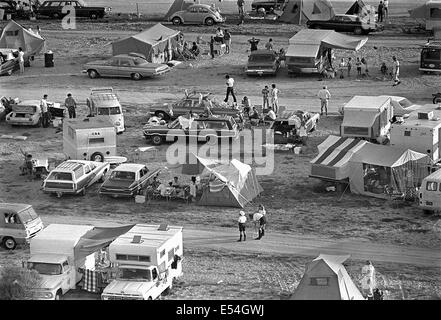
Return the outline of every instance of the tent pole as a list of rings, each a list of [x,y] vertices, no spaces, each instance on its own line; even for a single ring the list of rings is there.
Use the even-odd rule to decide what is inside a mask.
[[[338,201],[339,202],[340,202],[345,193],[349,186],[349,182],[346,186],[346,187],[340,197]]]
[[[300,0],[300,5],[299,20],[299,25],[303,24],[302,23],[302,19],[303,7],[303,0]]]

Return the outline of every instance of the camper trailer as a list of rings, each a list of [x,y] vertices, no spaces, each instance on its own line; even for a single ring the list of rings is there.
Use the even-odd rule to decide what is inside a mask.
[[[183,254],[183,244],[182,227],[174,226],[137,224],[129,231],[114,240],[109,247],[110,261],[116,265],[118,270],[116,280],[113,280],[104,290],[102,294],[102,300],[152,300],[157,298],[165,291],[171,289],[174,279],[182,275],[182,265],[181,261]]]
[[[32,239],[30,243],[30,257],[26,264],[27,269],[35,270],[40,274],[43,279],[41,288],[35,288],[36,298],[44,300],[59,300],[61,296],[70,290],[75,289],[76,285],[81,279],[82,275],[79,271],[79,267],[86,267],[91,268],[95,266],[95,258],[93,254],[81,259],[77,259],[75,255],[75,247],[83,235],[93,228],[93,226],[79,225],[52,224],[48,226]]]
[[[409,117],[402,122],[392,124],[390,132],[390,145],[392,146],[409,149],[422,153],[427,154],[435,161],[440,160],[440,149],[441,143],[440,139],[441,125],[441,111],[436,109],[432,106],[427,106],[410,113]]]
[[[425,23],[426,30],[433,30],[441,28],[441,0],[429,0],[424,4],[417,7],[409,11],[410,17],[415,19],[418,21],[424,21]]]
[[[86,120],[66,119],[63,123],[63,151],[69,159],[84,160],[89,160],[99,162],[103,162],[105,157],[114,156],[116,155],[116,130],[113,124],[107,119],[101,119],[87,118]]]
[[[376,140],[387,135],[391,125],[391,121],[393,117],[393,109],[390,97],[386,96],[354,96],[344,107],[344,116],[343,121],[340,127],[340,135],[343,137],[362,138],[368,140]]]
[[[90,106],[90,112],[91,116],[99,118],[109,119],[114,125],[117,131],[117,133],[121,133],[125,131],[124,119],[122,107],[120,103],[117,95],[113,92],[113,88],[92,88],[90,97],[88,103]]]
[[[441,170],[437,170],[431,174],[426,177],[422,182],[419,194],[419,206],[423,209],[424,213],[428,214],[441,210]]]
[[[420,59],[420,65],[419,70],[423,72],[441,72],[441,41],[430,41],[422,47]]]

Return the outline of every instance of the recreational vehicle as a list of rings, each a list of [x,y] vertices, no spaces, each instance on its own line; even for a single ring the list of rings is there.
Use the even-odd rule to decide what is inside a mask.
[[[69,159],[84,160],[88,160],[100,162],[104,161],[104,157],[115,156],[116,154],[116,130],[113,124],[108,119],[92,118],[88,118],[84,120],[66,119],[63,123],[63,151]]]
[[[422,183],[419,194],[419,206],[423,209],[424,213],[430,214],[437,210],[441,210],[441,170],[437,170],[425,178]]]
[[[421,51],[420,64],[419,70],[423,72],[441,72],[441,41],[430,41],[423,46]]]
[[[92,88],[90,97],[88,101],[89,106],[90,110],[90,115],[94,117],[101,118],[109,119],[114,125],[117,131],[117,133],[121,133],[125,131],[124,118],[122,108],[117,95],[113,92],[113,88]]]
[[[393,108],[391,104],[391,98],[387,96],[354,96],[344,107],[344,116],[343,121],[340,127],[340,134],[342,137],[363,138],[369,140],[376,140],[387,135],[391,125],[391,121],[393,117]]]

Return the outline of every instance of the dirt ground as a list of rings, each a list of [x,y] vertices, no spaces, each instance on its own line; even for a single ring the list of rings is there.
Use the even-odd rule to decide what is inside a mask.
[[[184,89],[209,90],[222,99],[225,91],[224,76],[227,72],[235,78],[239,98],[248,95],[253,103],[260,104],[260,90],[267,84],[276,83],[281,91],[280,103],[288,109],[295,110],[320,111],[316,93],[325,83],[331,91],[330,116],[322,118],[316,131],[311,135],[302,154],[275,153],[276,166],[272,175],[258,177],[265,192],[244,210],[248,213],[254,212],[258,203],[264,203],[270,212],[269,225],[274,232],[335,239],[362,240],[379,243],[435,249],[439,249],[441,244],[441,222],[439,213],[426,217],[416,205],[369,198],[346,193],[326,192],[324,183],[308,177],[310,170],[309,162],[317,153],[317,146],[330,134],[338,134],[342,117],[337,114],[337,108],[355,95],[369,95],[386,94],[404,96],[416,103],[431,103],[431,94],[438,91],[441,81],[438,75],[423,75],[418,72],[419,46],[427,41],[427,35],[403,35],[398,26],[405,20],[397,18],[383,33],[370,35],[367,43],[358,54],[337,50],[336,57],[359,56],[367,57],[371,77],[355,81],[355,73],[349,78],[321,81],[315,76],[289,77],[283,68],[275,78],[258,78],[246,77],[243,72],[249,51],[247,40],[253,35],[261,39],[262,45],[272,36],[276,48],[286,47],[297,26],[270,23],[262,24],[249,24],[244,27],[228,24],[233,34],[232,53],[212,60],[208,58],[186,62],[165,76],[136,82],[124,79],[91,79],[80,73],[84,62],[111,56],[111,42],[147,27],[147,22],[112,21],[108,23],[78,23],[78,30],[63,30],[55,23],[48,21],[38,22],[47,41],[47,48],[53,50],[55,57],[55,68],[44,68],[43,58],[38,56],[23,76],[0,77],[0,95],[38,99],[47,92],[50,100],[62,101],[68,91],[83,105],[91,87],[113,87],[120,96],[124,109],[127,131],[118,137],[118,154],[128,157],[130,161],[144,161],[152,168],[166,166],[165,158],[166,146],[161,146],[158,156],[137,160],[134,151],[137,147],[147,145],[142,136],[141,127],[146,122],[149,108],[154,104],[182,96]],[[236,235],[237,209],[198,206],[179,202],[153,202],[148,205],[139,205],[130,200],[100,198],[94,186],[85,197],[64,196],[60,199],[40,192],[41,181],[30,181],[19,175],[18,168],[22,161],[21,147],[36,156],[47,156],[53,164],[63,159],[62,148],[62,134],[55,129],[11,127],[0,122],[0,134],[27,135],[27,141],[0,139],[0,201],[30,203],[43,216],[63,216],[66,224],[73,218],[150,223],[166,222],[191,228],[204,227],[221,227]],[[310,257],[252,253],[241,254],[224,250],[196,249],[185,249],[184,278],[167,299],[283,299],[295,289]],[[437,299],[441,298],[440,264],[432,267],[372,261],[382,277],[381,286],[388,292],[387,299]],[[378,80],[380,64],[383,60],[391,67],[391,56],[396,54],[401,64],[401,85],[392,88],[392,82]],[[18,264],[28,254],[28,250],[17,250],[10,254],[0,249],[0,262]],[[200,35],[206,40],[216,28],[180,27],[188,40]],[[348,270],[354,280],[358,279],[362,261],[348,260]],[[165,169],[159,179],[171,178],[175,173]],[[85,106],[79,109],[79,118],[86,115]],[[189,176],[182,176],[180,180],[189,181]],[[27,21],[22,24],[34,27]]]

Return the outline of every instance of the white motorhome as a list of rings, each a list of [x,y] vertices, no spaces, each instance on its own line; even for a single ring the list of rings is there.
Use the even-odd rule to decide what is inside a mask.
[[[390,132],[390,146],[400,147],[404,149],[410,149],[422,153],[428,154],[434,161],[438,161],[440,158],[440,149],[441,143],[440,139],[441,125],[441,111],[436,109],[435,106],[424,106],[418,110],[410,113],[409,117],[402,122],[392,124]]]
[[[27,262],[26,268],[35,270],[42,276],[43,280],[40,288],[35,288],[37,298],[48,300],[59,300],[61,296],[71,289],[75,289],[76,285],[82,278],[82,274],[78,271],[80,267],[91,268],[95,266],[95,256],[93,254],[81,259],[76,259],[74,249],[81,237],[94,227],[93,226],[79,225],[51,224],[44,229],[33,238],[30,243],[30,252],[31,256]]]
[[[118,132],[116,133],[121,133],[125,131],[124,119],[122,107],[119,100],[118,96],[113,92],[113,88],[92,88],[90,97],[88,101],[91,116],[99,118],[109,119],[113,124]]]
[[[433,211],[441,210],[441,170],[439,169],[428,176],[423,180],[420,188],[419,195],[419,205],[425,213],[429,214],[435,212]]]
[[[113,280],[104,290],[102,294],[102,300],[152,300],[158,298],[163,292],[172,288],[173,280],[182,275],[183,238],[182,233],[182,227],[174,226],[137,224],[130,231],[114,240],[109,247],[110,259],[112,263],[116,265],[118,270],[116,280]]]
[[[69,159],[83,160],[87,160],[99,162],[103,162],[105,157],[116,156],[116,131],[114,125],[107,119],[100,119],[88,118],[84,120],[74,119],[65,119],[63,122],[63,151]]]
[[[391,104],[391,98],[387,96],[354,96],[348,103],[344,105],[344,116],[343,121],[340,127],[340,134],[342,137],[363,138],[369,140],[375,140],[379,138],[384,137],[388,134],[393,116],[393,108]]]

